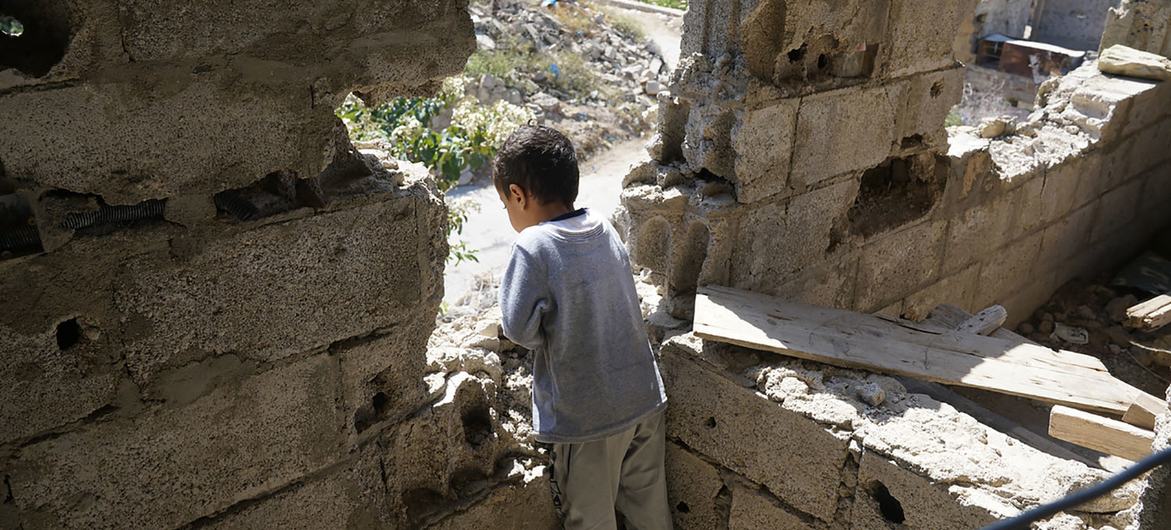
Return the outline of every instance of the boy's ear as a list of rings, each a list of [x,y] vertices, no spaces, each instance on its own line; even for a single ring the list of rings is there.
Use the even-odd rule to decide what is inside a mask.
[[[528,195],[523,188],[516,184],[510,184],[508,191],[509,201],[515,201],[523,208],[527,205],[528,199]]]

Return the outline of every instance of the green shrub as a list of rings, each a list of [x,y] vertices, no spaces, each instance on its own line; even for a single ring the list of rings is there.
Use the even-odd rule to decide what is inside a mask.
[[[467,78],[456,77],[446,80],[440,92],[433,98],[398,98],[373,108],[365,106],[362,101],[350,95],[336,113],[349,128],[351,136],[359,140],[384,139],[392,156],[424,164],[436,177],[438,186],[443,192],[455,186],[464,170],[476,171],[487,165],[503,143],[514,130],[534,117],[529,110],[503,101],[490,105],[481,105],[473,98],[464,97]],[[448,260],[456,263],[476,260],[475,251],[461,241],[451,242]],[[448,236],[459,235],[467,218],[466,212],[461,208],[450,208]],[[429,126],[434,118],[445,111],[451,111],[451,124],[441,130],[434,130]]]
[[[683,10],[686,10],[688,6],[687,0],[638,0],[644,3]]]

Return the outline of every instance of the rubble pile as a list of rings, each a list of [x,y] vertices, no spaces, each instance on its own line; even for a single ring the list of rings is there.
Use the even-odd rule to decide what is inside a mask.
[[[616,139],[639,134],[655,122],[655,98],[664,88],[669,71],[658,45],[651,40],[642,38],[629,22],[587,4],[559,3],[547,8],[523,2],[503,1],[469,6],[480,54],[517,53],[526,55],[525,66],[499,77],[490,73],[482,74],[467,85],[466,91],[487,106],[501,100],[529,108],[539,123],[556,126],[577,142],[579,151],[587,155],[605,147]]]
[[[1149,296],[1118,286],[1111,286],[1107,276],[1086,280],[1074,280],[1063,286],[1050,300],[1035,311],[1029,319],[1017,325],[1017,332],[1032,340],[1047,346],[1085,353],[1100,358],[1111,372],[1131,384],[1155,395],[1162,395],[1171,381],[1171,330],[1163,329],[1148,334],[1124,326],[1127,309]]]

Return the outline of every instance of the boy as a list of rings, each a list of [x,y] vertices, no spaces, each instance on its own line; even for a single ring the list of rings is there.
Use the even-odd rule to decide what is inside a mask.
[[[578,190],[579,171],[572,143],[557,130],[530,125],[513,132],[497,155],[494,167],[494,182],[513,228],[519,233],[499,292],[505,336],[533,352],[533,425],[537,441],[553,444],[552,472],[554,501],[567,529],[616,529],[616,508],[630,527],[640,530],[671,529],[664,474],[664,389],[646,334],[627,253],[613,228],[597,214],[573,206]]]

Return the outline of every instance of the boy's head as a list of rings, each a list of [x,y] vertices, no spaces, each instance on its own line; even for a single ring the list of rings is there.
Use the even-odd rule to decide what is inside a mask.
[[[515,230],[519,231],[571,210],[578,194],[579,172],[575,152],[570,140],[557,130],[542,126],[522,126],[510,135],[496,156],[494,164],[494,183]]]

